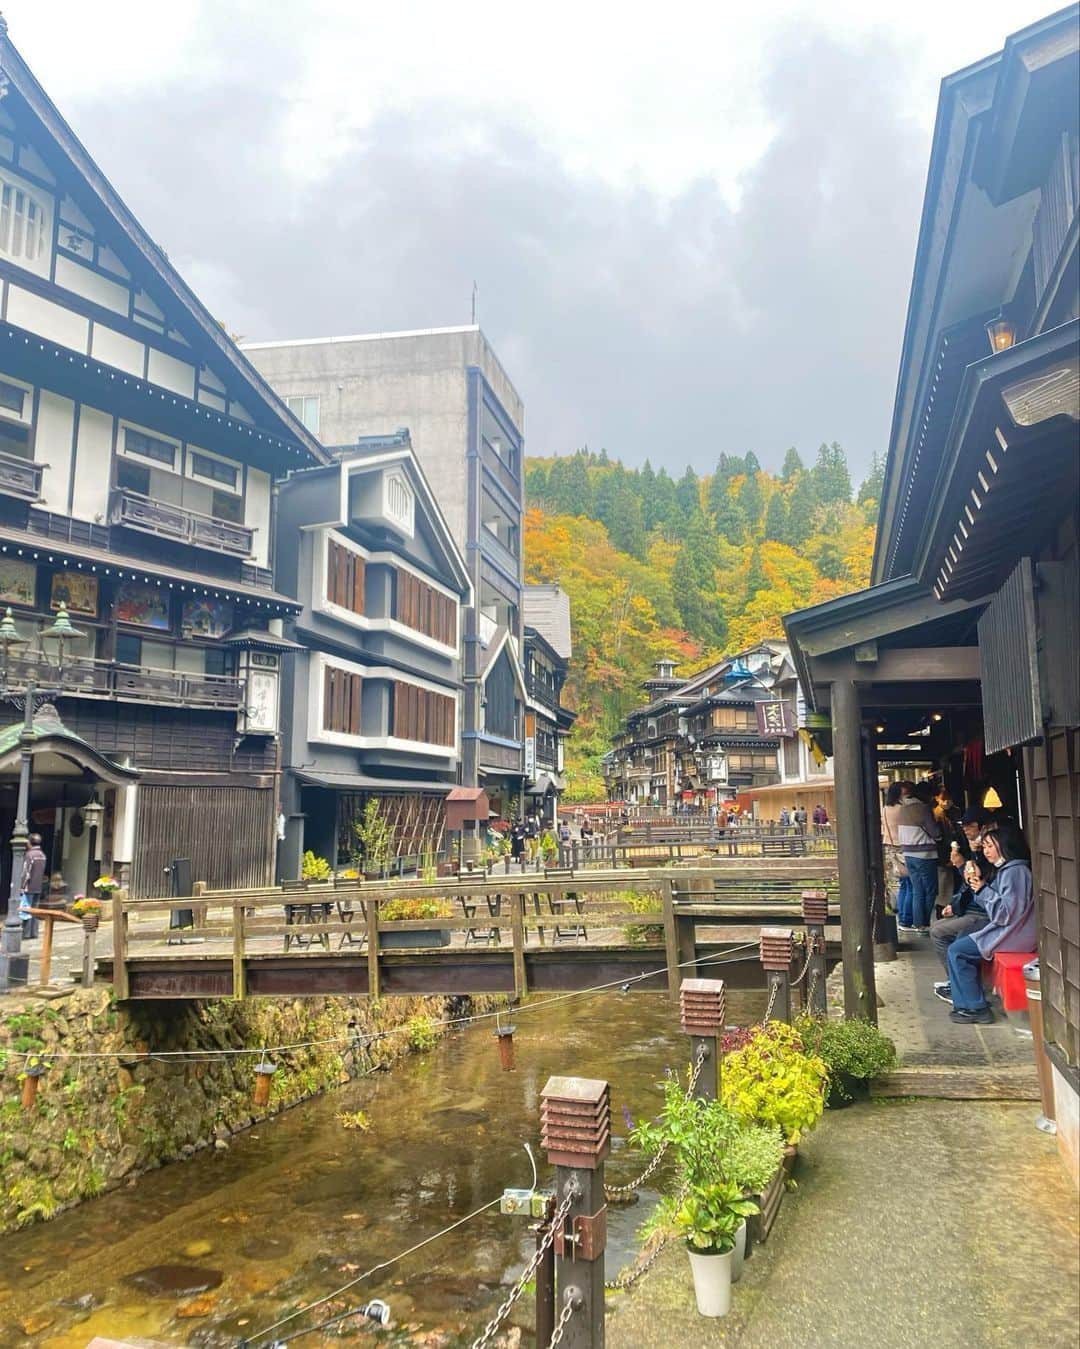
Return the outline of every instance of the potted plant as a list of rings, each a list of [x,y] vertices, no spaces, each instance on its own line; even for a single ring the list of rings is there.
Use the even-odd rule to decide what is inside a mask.
[[[731,1132],[726,1142],[721,1162],[724,1175],[738,1186],[744,1197],[752,1201],[758,1213],[762,1208],[765,1195],[782,1174],[785,1147],[780,1128],[769,1124],[743,1123]],[[743,1261],[747,1251],[747,1227],[745,1221],[737,1232],[732,1271],[733,1282],[741,1278]]]
[[[441,898],[415,897],[401,897],[392,899],[379,906],[380,920],[397,921],[449,918],[453,912],[450,902]],[[410,949],[445,946],[450,944],[451,935],[449,929],[432,926],[431,928],[388,931],[380,930],[379,938],[380,949]]]
[[[110,875],[101,875],[93,883],[93,887],[101,893],[103,897],[107,898],[111,896],[113,892],[120,888],[120,883],[117,879]]]
[[[699,1314],[714,1317],[726,1315],[730,1308],[732,1274],[737,1234],[748,1216],[757,1212],[757,1205],[745,1197],[739,1185],[733,1181],[722,1177],[702,1185],[691,1186],[674,1214],[674,1226],[685,1238],[691,1265]]]
[[[329,881],[332,876],[332,869],[327,859],[317,855],[311,850],[306,850],[302,856],[301,871],[301,879],[309,881]]]
[[[756,1029],[746,1046],[730,1053],[724,1058],[721,1076],[721,1100],[738,1119],[778,1126],[787,1145],[797,1145],[802,1133],[814,1126],[822,1113],[830,1073],[823,1060],[813,1053],[807,1053],[796,1029],[782,1022],[769,1022]]]
[[[104,902],[99,899],[79,894],[75,898],[71,908],[72,912],[82,919],[84,930],[88,932],[96,931],[99,925]]]
[[[353,821],[353,829],[358,842],[364,872],[366,879],[377,879],[383,875],[389,863],[393,836],[393,827],[383,814],[379,800],[373,796],[366,801],[360,819]]]
[[[545,865],[555,865],[559,858],[559,846],[557,838],[550,830],[546,830],[540,837],[540,849]]]
[[[855,1099],[868,1099],[870,1079],[892,1069],[897,1061],[895,1043],[866,1018],[819,1020],[806,1017],[799,1021],[798,1028],[805,1047],[824,1061],[828,1069],[828,1091],[825,1104],[830,1108],[841,1108],[852,1104]]]

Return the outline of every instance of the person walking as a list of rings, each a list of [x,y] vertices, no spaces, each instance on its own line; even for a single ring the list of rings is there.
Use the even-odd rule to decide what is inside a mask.
[[[39,834],[29,834],[27,849],[24,854],[20,891],[20,914],[23,924],[23,935],[27,940],[38,936],[38,920],[27,911],[31,908],[39,906],[43,890],[47,860],[41,846],[43,840]]]
[[[990,959],[997,951],[1033,951],[1038,943],[1033,879],[1029,863],[1030,853],[1022,832],[1010,822],[1001,822],[987,830],[983,839],[983,853],[996,872],[989,882],[984,881],[974,861],[967,864],[968,882],[978,902],[987,913],[988,923],[977,931],[957,938],[948,948],[947,965],[953,1010],[949,1019],[961,1024],[987,1024],[994,1019],[982,988],[982,961]]]
[[[526,817],[525,828],[525,835],[527,856],[530,863],[535,863],[539,855],[540,839],[540,827],[538,818],[534,812],[530,812]]]
[[[794,822],[799,833],[806,834],[807,818],[807,813],[805,807],[801,804],[796,807],[794,814]]]
[[[526,828],[524,822],[519,818],[514,820],[510,833],[511,845],[511,859],[521,864],[524,856],[526,843]]]

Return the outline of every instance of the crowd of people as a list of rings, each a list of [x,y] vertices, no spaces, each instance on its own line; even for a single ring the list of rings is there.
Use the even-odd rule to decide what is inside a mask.
[[[961,814],[944,788],[935,792],[933,783],[904,781],[889,786],[882,814],[882,836],[899,932],[929,937],[947,976],[934,984],[934,996],[951,1005],[953,1022],[984,1025],[994,1019],[982,987],[982,963],[999,951],[1035,951],[1037,941],[1034,889],[1029,850],[1021,829],[1013,822],[973,806]]]

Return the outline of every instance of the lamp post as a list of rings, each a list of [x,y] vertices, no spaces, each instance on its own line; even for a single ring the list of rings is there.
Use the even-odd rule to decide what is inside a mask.
[[[9,607],[0,621],[0,647],[3,653],[3,690],[0,697],[24,712],[24,719],[20,737],[21,758],[16,813],[11,842],[11,873],[7,913],[0,940],[0,992],[23,988],[28,980],[28,957],[21,952],[22,924],[19,912],[24,859],[28,843],[28,822],[32,749],[35,737],[33,720],[35,712],[59,693],[60,689],[38,690],[32,663],[28,665],[26,685],[22,691],[11,689],[9,661],[12,652],[28,644],[18,633]],[[85,634],[72,625],[65,605],[62,601],[54,622],[40,633],[40,655],[45,656],[45,640],[57,641],[57,685],[62,682],[64,641],[82,638]]]

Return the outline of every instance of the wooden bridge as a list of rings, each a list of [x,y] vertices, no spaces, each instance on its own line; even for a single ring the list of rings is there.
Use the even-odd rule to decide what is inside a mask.
[[[113,954],[97,966],[113,983],[118,999],[175,999],[261,996],[526,993],[580,989],[633,978],[637,988],[677,990],[681,977],[695,972],[694,963],[755,943],[760,925],[802,926],[800,895],[806,887],[836,892],[835,869],[828,858],[719,861],[708,868],[669,867],[658,870],[555,872],[385,883],[327,882],[295,887],[205,893],[190,899],[113,900]],[[397,917],[401,900],[426,901],[430,916]],[[756,951],[742,950],[743,980],[758,981]],[[831,958],[838,956],[839,919],[826,930]],[[738,976],[738,965],[725,963],[725,977]],[[178,914],[188,926],[174,927]]]

